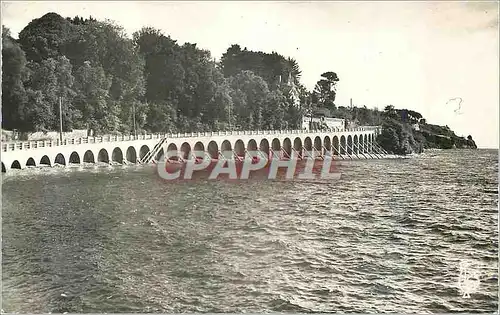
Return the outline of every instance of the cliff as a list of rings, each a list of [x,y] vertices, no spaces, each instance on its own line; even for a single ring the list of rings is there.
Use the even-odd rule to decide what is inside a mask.
[[[470,135],[467,138],[458,136],[447,126],[442,126],[426,123],[426,120],[418,113],[407,110],[395,110],[392,106],[388,106],[383,114],[382,133],[377,137],[377,142],[386,150],[395,154],[404,154],[420,153],[427,149],[435,148],[440,149],[477,149],[477,145]]]
[[[477,149],[475,142],[470,135],[467,138],[458,136],[451,130],[446,126],[441,126],[428,124],[424,124],[420,126],[420,131],[415,131],[422,134],[425,139],[424,148],[430,148],[451,149],[455,148],[460,149]]]

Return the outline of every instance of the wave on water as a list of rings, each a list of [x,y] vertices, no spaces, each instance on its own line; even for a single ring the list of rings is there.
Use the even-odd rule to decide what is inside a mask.
[[[452,151],[433,151],[436,156],[397,160],[343,161],[340,180],[286,181],[218,181],[198,180],[168,183],[158,180],[154,167],[134,166],[85,165],[81,167],[31,169],[3,178],[2,215],[3,257],[3,307],[5,312],[82,312],[86,313],[149,312],[323,312],[370,313],[375,312],[428,313],[451,312],[495,312],[498,306],[498,159],[496,151]],[[468,271],[479,275],[479,287],[465,299],[459,282],[461,261],[471,261]]]

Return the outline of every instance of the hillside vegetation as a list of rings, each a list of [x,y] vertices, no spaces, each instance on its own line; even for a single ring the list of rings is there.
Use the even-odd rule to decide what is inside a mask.
[[[227,130],[300,129],[303,114],[320,111],[362,125],[383,125],[383,131],[378,140],[383,147],[390,151],[403,154],[420,151],[424,148],[474,147],[472,139],[459,138],[448,128],[427,124],[419,117],[421,131],[412,130],[412,124],[419,114],[409,111],[399,111],[389,106],[382,112],[375,109],[338,107],[335,103],[338,73],[326,70],[319,79],[313,91],[308,91],[300,81],[302,71],[295,60],[275,52],[268,53],[252,51],[235,44],[230,46],[217,63],[208,50],[199,49],[194,43],[178,44],[176,40],[154,28],[146,27],[134,33],[131,39],[127,37],[123,28],[109,21],[99,21],[92,18],[64,18],[55,13],[49,13],[30,22],[19,34],[18,40],[12,37],[6,26],[2,33],[2,128],[23,133],[59,130],[59,104],[62,104],[62,123],[64,132],[79,129],[93,130],[94,134],[146,132],[193,132]],[[408,113],[409,120],[399,114]]]
[[[441,126],[427,123],[425,118],[419,113],[412,110],[404,109],[395,109],[393,105],[388,105],[381,111],[364,107],[355,107],[351,108],[339,107],[332,111],[333,116],[353,121],[357,125],[377,125],[382,127],[382,131],[376,141],[386,150],[393,153],[402,155],[414,153],[420,153],[426,149],[451,149],[455,148],[460,149],[478,149],[470,134],[467,138],[455,134],[448,126]]]

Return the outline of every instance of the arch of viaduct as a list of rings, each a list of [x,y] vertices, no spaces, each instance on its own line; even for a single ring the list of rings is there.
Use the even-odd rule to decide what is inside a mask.
[[[176,150],[186,159],[192,151],[204,151],[214,159],[219,158],[221,151],[233,151],[236,155],[244,156],[246,150],[260,150],[264,152],[278,152],[282,155],[290,155],[292,151],[305,155],[304,151],[311,151],[318,156],[325,154],[342,157],[362,155],[366,158],[373,157],[371,153],[375,154],[375,138],[378,132],[378,128],[369,129],[358,128],[344,131],[303,131],[299,130],[283,131],[249,131],[213,132],[186,134],[150,135],[136,137],[130,136],[122,136],[92,137],[66,140],[62,143],[51,141],[36,141],[21,143],[7,143],[2,145],[1,159],[3,172],[13,169],[22,169],[30,166],[53,165],[58,164],[63,165],[101,162],[106,163],[114,162],[122,164],[139,163],[164,137],[165,139],[155,158],[159,159],[164,152]]]

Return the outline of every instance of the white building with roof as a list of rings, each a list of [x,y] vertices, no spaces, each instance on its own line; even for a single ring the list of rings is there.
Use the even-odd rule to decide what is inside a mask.
[[[313,117],[312,120],[310,115],[306,115],[302,117],[302,129],[305,130],[318,129],[320,128],[336,130],[341,130],[341,131],[345,129],[345,121],[344,119],[328,117]],[[311,122],[313,127],[311,129]]]

